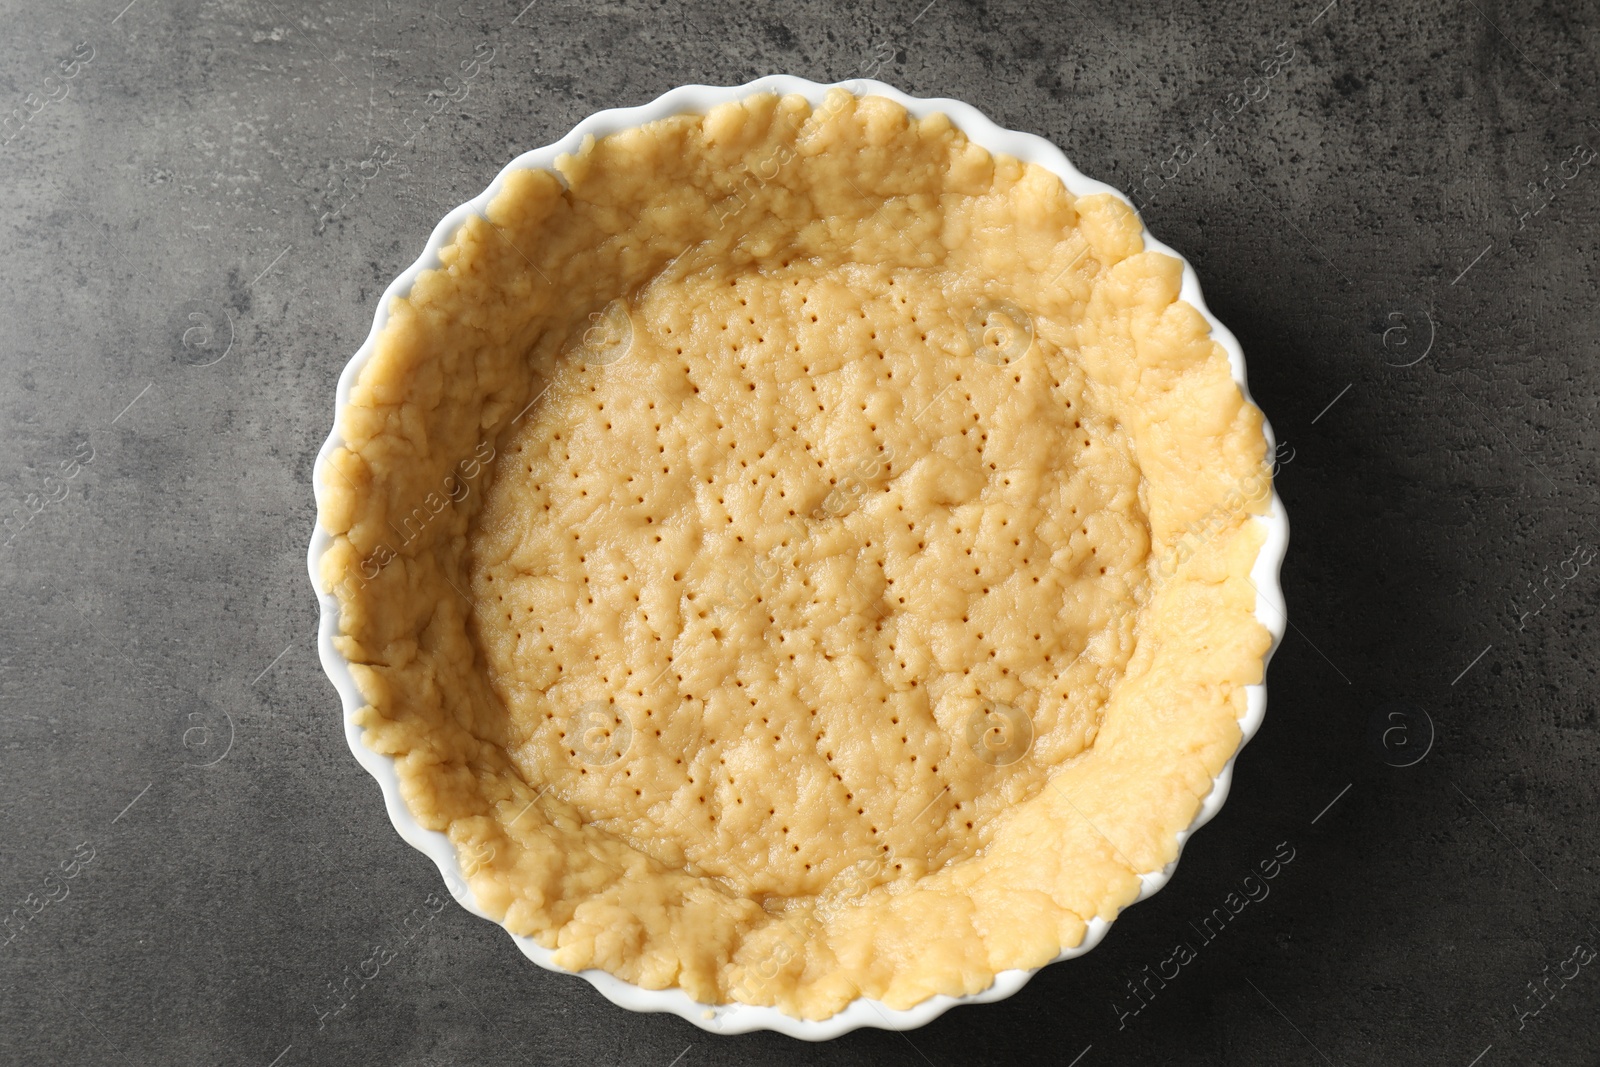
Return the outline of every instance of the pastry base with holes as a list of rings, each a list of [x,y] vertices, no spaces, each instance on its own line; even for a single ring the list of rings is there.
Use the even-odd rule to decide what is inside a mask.
[[[705,1003],[739,1000],[822,1019],[862,995],[896,1006],[983,990],[1001,969],[1041,966],[1138,895],[1138,872],[1162,868],[1238,739],[1244,686],[1258,681],[1269,637],[1253,616],[1259,514],[1269,497],[1260,414],[1243,399],[1201,315],[1178,299],[1180,264],[1143,250],[1137,218],[1115,197],[1073,198],[1051,173],[976,148],[941,117],[913,121],[892,102],[837,93],[820,106],[767,96],[607,137],[545,172],[514,172],[484,220],[470,221],[394,310],[344,412],[344,440],[318,484],[322,524],[336,535],[322,577],[341,599],[341,646],[362,686],[367,743],[395,757],[412,814],[458,844],[477,900],[510,929],[552,947],[564,967],[599,967],[651,989],[677,985]]]

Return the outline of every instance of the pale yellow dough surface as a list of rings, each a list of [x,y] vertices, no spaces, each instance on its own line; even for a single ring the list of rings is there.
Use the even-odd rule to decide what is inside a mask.
[[[915,121],[891,101],[835,94],[820,106],[768,95],[593,141],[550,172],[513,172],[484,220],[467,222],[392,314],[343,411],[341,447],[318,476],[321,524],[335,535],[321,574],[341,603],[339,647],[355,667],[369,746],[397,757],[405,800],[421,824],[450,834],[480,904],[573,969],[598,967],[651,989],[678,985],[699,1001],[773,1004],[799,1017],[826,1018],[860,995],[905,1008],[931,995],[979,992],[1003,969],[1041,966],[1138,895],[1138,873],[1162,868],[1238,739],[1246,685],[1260,681],[1269,636],[1254,618],[1253,566],[1268,492],[1261,415],[1243,399],[1202,315],[1178,299],[1181,264],[1143,249],[1138,219],[1115,197],[1073,198],[1049,172],[974,147],[942,115]]]

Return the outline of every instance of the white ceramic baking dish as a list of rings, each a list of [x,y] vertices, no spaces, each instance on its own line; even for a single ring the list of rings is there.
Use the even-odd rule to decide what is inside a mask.
[[[912,97],[884,83],[864,79],[830,85],[774,74],[737,87],[682,86],[642,106],[602,111],[587,118],[556,143],[524,153],[508,165],[482,193],[447,214],[434,229],[421,256],[389,285],[379,302],[370,334],[341,373],[337,388],[335,427],[319,452],[314,480],[319,480],[326,457],[342,443],[337,424],[354,383],[388,317],[389,302],[408,293],[420,272],[440,266],[439,252],[469,215],[484,215],[509,171],[531,168],[550,169],[559,154],[576,152],[585,136],[599,137],[680,113],[702,113],[716,105],[760,92],[798,94],[818,105],[830,89],[842,88],[858,95],[880,95],[899,102],[916,118],[941,111],[974,142],[993,152],[1037,164],[1058,175],[1074,196],[1108,192],[1127,200],[1120,192],[1079,172],[1058,148],[1038,136],[1000,128],[972,106],[952,99]],[[864,1026],[898,1030],[920,1027],[957,1005],[997,1001],[1013,994],[1032,977],[1034,970],[1002,971],[988,990],[965,997],[936,996],[903,1011],[861,997],[825,1021],[798,1020],[766,1006],[699,1004],[679,989],[647,990],[595,969],[578,973],[611,1002],[633,1011],[673,1013],[710,1032],[729,1034],[769,1029],[807,1040],[828,1039]],[[453,896],[465,909],[485,918],[466,884],[456,851],[445,835],[421,828],[402,801],[393,760],[366,748],[353,716],[364,705],[348,665],[333,643],[339,624],[337,599],[321,589],[318,566],[331,538],[319,523],[312,533],[308,564],[320,604],[319,655],[342,701],[347,742],[357,761],[378,780],[392,823],[402,838],[435,862]],[[1278,575],[1288,540],[1288,521],[1275,491],[1264,522],[1267,535],[1251,575],[1258,592],[1256,614],[1273,638],[1268,659],[1281,641],[1287,621]],[[1193,267],[1184,259],[1181,297],[1207,317],[1213,337],[1229,355],[1233,377],[1248,398],[1244,355],[1235,337],[1208,311]],[[1233,765],[1232,758],[1219,774],[1190,827],[1178,835],[1179,848],[1221,809],[1228,793]],[[1265,684],[1248,687],[1240,748],[1250,740],[1263,721],[1266,705]],[[1111,926],[1107,920],[1094,918],[1080,946],[1063,951],[1057,960],[1083,955],[1098,944]],[[1141,901],[1167,884],[1178,861],[1142,875]],[[548,951],[529,938],[512,935],[519,949],[538,965],[557,971]],[[1184,258],[1146,235],[1145,249]],[[1270,456],[1276,443],[1269,425],[1264,427]]]

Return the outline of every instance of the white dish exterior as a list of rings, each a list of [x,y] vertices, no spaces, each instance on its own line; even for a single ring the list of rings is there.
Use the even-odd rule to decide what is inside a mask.
[[[484,192],[447,214],[434,229],[420,258],[389,285],[379,302],[371,332],[344,369],[338,382],[334,428],[317,455],[315,483],[330,453],[344,443],[337,428],[353,384],[387,320],[390,301],[407,294],[420,272],[440,266],[439,252],[469,215],[484,216],[510,170],[551,169],[558,155],[577,152],[585,136],[600,137],[678,114],[698,112],[757,93],[798,94],[817,106],[833,88],[893,99],[918,118],[942,111],[971,140],[989,151],[1037,164],[1057,175],[1075,197],[1106,192],[1128,201],[1118,190],[1082,175],[1053,144],[1035,135],[1003,129],[970,105],[952,99],[912,97],[884,83],[864,79],[824,85],[792,76],[771,75],[737,87],[682,86],[638,107],[602,111],[587,118],[556,143],[524,153],[502,170]],[[730,1034],[770,1029],[804,1040],[826,1040],[864,1026],[903,1031],[921,1027],[954,1006],[1003,1000],[1025,985],[1035,970],[1008,970],[997,975],[989,990],[963,997],[935,996],[906,1011],[861,997],[827,1020],[798,1020],[770,1007],[701,1004],[679,989],[647,990],[599,970],[577,972],[613,1003],[636,1012],[671,1012],[712,1033]],[[403,839],[434,861],[456,901],[469,911],[487,919],[466,884],[455,849],[445,835],[420,827],[404,804],[393,760],[366,747],[354,715],[364,704],[346,660],[334,646],[339,611],[336,598],[321,589],[318,566],[332,538],[318,523],[313,532],[307,563],[320,605],[319,656],[342,701],[346,739],[358,762],[379,782],[391,821]],[[1266,660],[1281,642],[1287,622],[1278,573],[1288,542],[1288,519],[1274,490],[1268,514],[1256,520],[1266,524],[1266,537],[1250,576],[1258,592],[1256,616],[1273,637]],[[1248,399],[1245,362],[1238,340],[1207,310],[1196,273],[1188,261],[1146,233],[1144,247],[1183,261],[1181,297],[1205,315],[1213,337],[1229,355],[1233,379]],[[1177,836],[1180,850],[1192,834],[1217,814],[1227,797],[1237,750],[1216,778],[1192,824]],[[1240,750],[1265,719],[1265,683],[1247,687]],[[1063,951],[1054,962],[1084,954],[1100,943],[1111,922],[1095,917],[1079,946]],[[551,963],[551,952],[527,937],[511,935],[523,954],[544,968],[570,974]],[[1177,858],[1160,870],[1142,874],[1141,901],[1164,886],[1177,866]],[[1263,422],[1270,457],[1276,444],[1270,425]]]

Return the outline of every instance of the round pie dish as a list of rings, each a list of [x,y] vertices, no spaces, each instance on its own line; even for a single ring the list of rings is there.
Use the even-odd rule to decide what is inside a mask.
[[[342,697],[348,741],[359,762],[380,781],[392,821],[403,837],[439,865],[452,894],[470,911],[506,926],[522,951],[542,967],[577,972],[588,978],[607,998],[632,1010],[671,1011],[713,1033],[772,1029],[805,1039],[827,1038],[860,1026],[906,1029],[924,1024],[954,1004],[995,1000],[1015,992],[1042,963],[1085,953],[1105,934],[1112,916],[1165,884],[1190,833],[1208,820],[1225,800],[1233,759],[1259,726],[1265,709],[1264,668],[1286,625],[1277,573],[1287,543],[1287,523],[1262,458],[1275,454],[1270,427],[1250,403],[1238,342],[1206,311],[1193,270],[1179,257],[1144,233],[1124,198],[1108,187],[1084,178],[1047,141],[998,128],[967,105],[951,100],[917,100],[875,81],[826,86],[778,76],[731,88],[682,87],[641,108],[603,112],[583,122],[560,142],[516,159],[483,194],[449,214],[435,230],[422,257],[387,289],[368,339],[340,376],[334,431],[323,447],[316,467],[319,519],[308,559],[313,585],[319,591],[321,660]],[[890,773],[908,772],[889,790],[888,824],[869,810],[886,801],[876,783],[885,759],[877,746],[887,743],[859,713],[839,717],[857,698],[854,684],[878,684],[856,671],[855,683],[833,684],[840,645],[813,641],[800,665],[788,663],[782,685],[747,671],[748,655],[716,653],[736,666],[708,683],[675,648],[721,642],[741,626],[741,605],[690,604],[736,550],[732,535],[741,530],[755,541],[772,531],[762,529],[759,506],[733,524],[747,475],[755,487],[767,468],[783,468],[784,481],[767,491],[769,504],[778,485],[787,485],[797,497],[787,505],[802,508],[803,517],[777,522],[807,545],[819,537],[832,546],[822,560],[785,555],[781,582],[809,574],[820,586],[804,595],[807,605],[821,595],[823,579],[832,584],[823,604],[862,591],[846,570],[842,586],[827,568],[861,552],[863,525],[875,514],[904,511],[895,521],[928,519],[924,504],[934,498],[956,516],[955,535],[971,520],[967,540],[953,542],[958,557],[962,543],[969,563],[990,566],[990,543],[976,544],[979,528],[1004,538],[1002,555],[1042,557],[1032,571],[1012,566],[993,579],[949,566],[919,573],[920,586],[902,584],[897,608],[886,597],[867,598],[877,625],[856,605],[841,608],[858,644],[872,642],[870,630],[890,630],[888,655],[899,661],[898,690],[883,691],[883,717],[912,715],[896,733],[916,735],[908,750],[888,744]],[[608,304],[604,278],[571,273],[572,284],[589,287],[572,296],[566,279],[555,285],[521,244],[531,245],[551,275],[568,268],[558,247],[599,265],[624,264],[636,277],[663,279],[681,255],[685,235],[693,238],[712,201],[698,200],[685,231],[681,216],[657,209],[645,168],[617,167],[617,156],[595,152],[596,139],[619,150],[673,153],[681,145],[673,137],[700,137],[694,144],[712,145],[691,166],[711,166],[694,172],[695,180],[709,181],[707,195],[726,196],[728,163],[716,163],[749,144],[764,149],[764,163],[745,170],[731,202],[762,204],[762,216],[747,229],[722,231],[710,266],[697,268],[693,284],[662,314],[659,286],[630,296],[634,312]],[[678,412],[659,411],[651,399],[644,423],[655,422],[650,453],[664,476],[691,455],[747,466],[735,451],[741,440],[755,468],[700,494],[720,507],[705,529],[702,515],[687,542],[678,512],[653,510],[673,479],[639,468],[643,481],[629,488],[622,509],[655,554],[632,562],[619,573],[596,570],[599,582],[589,588],[587,571],[557,572],[562,559],[579,562],[599,552],[595,566],[602,567],[625,530],[602,522],[598,533],[583,532],[606,543],[576,545],[581,532],[595,530],[592,520],[580,516],[571,507],[578,505],[579,487],[597,485],[584,476],[619,478],[630,455],[597,451],[591,438],[578,443],[578,432],[630,429],[629,403],[641,410],[647,398],[670,399],[675,386],[660,384],[659,375],[683,364]],[[877,394],[850,393],[843,407],[830,374],[795,337],[763,338],[799,317],[816,324],[820,311],[832,330],[817,355],[832,359],[841,329],[878,339],[878,331],[917,323],[917,309],[925,316],[909,333],[892,333],[849,363],[847,379],[858,382],[872,368],[901,368],[909,352],[933,351],[932,363],[911,364],[911,380],[891,386],[889,406],[868,413],[868,399]],[[994,239],[969,251],[962,232],[1008,233],[1005,220],[1014,217],[965,189],[1010,190],[1023,198],[1024,213],[1035,231],[1083,218],[1082,248],[1075,256],[1063,241],[1031,259],[1023,246],[1020,288],[994,290]],[[759,457],[750,450],[747,421],[724,431],[721,412],[733,423],[737,408],[754,405],[772,415],[773,391],[747,398],[745,380],[723,366],[754,366],[747,389],[757,391],[755,376],[789,360],[795,364],[781,385],[809,387],[816,413],[831,405],[824,425],[790,426],[793,392],[777,403],[785,412],[780,430],[798,430],[790,443],[774,443],[770,433]],[[1077,400],[1082,431],[1066,431],[1072,454],[1050,452],[1039,441],[1055,432],[1039,422],[967,423],[968,414],[951,412],[961,404],[961,370],[939,379],[928,367],[944,367],[957,348],[966,370],[965,412],[1000,388],[1008,410],[1043,412],[1054,421]],[[918,590],[930,587],[948,616],[956,585],[941,584],[945,577],[986,598],[971,607],[979,652],[963,645],[963,629],[944,616],[935,632],[940,670],[918,692],[920,649],[914,646],[925,602]],[[768,746],[764,736],[754,739],[761,758],[752,765],[749,737],[702,737],[697,726],[691,753],[688,738],[674,733],[684,722],[723,728],[731,698],[737,712],[753,720],[758,711],[743,710],[744,696],[755,709],[760,695],[761,724],[770,708],[776,716],[798,684],[802,748],[816,741],[810,754],[789,747],[789,720],[778,718]],[[891,265],[872,277],[874,263],[858,257],[862,232],[874,227],[893,237],[925,223],[933,226],[933,252],[907,241],[915,257],[928,255],[934,265],[966,263],[936,277],[928,305],[927,275]],[[817,259],[796,263],[767,237],[787,218],[814,218],[812,211],[824,211],[819,222],[797,232],[795,248],[841,248],[849,314],[836,329],[828,300],[842,289],[800,272]],[[687,813],[725,812],[694,832],[706,847],[673,839],[682,828],[629,810],[653,802],[672,774],[707,775],[698,790],[700,806],[717,790],[710,808],[687,806]],[[567,599],[609,600],[633,591],[625,625],[664,644],[617,654],[606,642],[614,634],[562,613]],[[635,707],[597,705],[592,699],[581,710],[602,720],[603,741],[586,759],[565,749],[587,747],[591,734],[556,734],[585,693],[573,687],[576,678],[605,652],[608,663],[591,671],[612,687],[611,705],[635,703]],[[700,378],[711,397],[693,401],[700,421],[685,429],[676,421],[701,389],[690,378],[690,361],[702,358],[693,329],[718,329],[716,352],[739,353],[740,343],[768,345],[722,360],[713,379]],[[951,213],[924,193],[867,195],[855,182],[871,187],[886,175],[890,186],[922,190],[920,174],[948,175],[957,184],[956,202],[987,204],[974,216]],[[775,781],[791,768],[841,797],[818,803],[818,793],[788,814],[773,815]],[[840,426],[875,431],[879,454],[847,476],[839,453]],[[1085,511],[1060,529],[1068,498],[1053,496],[1055,512],[1032,495],[1031,485],[1053,485],[1070,468],[1074,485],[1090,484],[1091,497],[1075,496],[1072,514]],[[1061,688],[1059,704],[1024,683],[1029,657],[1051,647],[1062,657],[1049,671],[1047,684]],[[918,559],[949,555],[948,526],[925,526],[926,534],[894,534],[903,550],[912,542]],[[777,130],[808,115],[822,116],[810,141],[752,141],[751,129]],[[876,573],[867,567],[867,582],[907,575],[904,552],[884,569],[890,546],[881,527],[865,527],[879,543]],[[844,170],[837,179],[814,161],[831,151],[860,152],[876,171]],[[1100,718],[1084,719],[1072,710],[1096,692],[1112,692],[1103,707],[1119,707],[1095,747]],[[732,261],[717,257],[743,256],[762,265],[758,281],[768,288],[729,289]],[[427,530],[433,517],[471,492],[471,483],[493,459],[499,448],[497,474],[484,492]],[[1056,613],[1095,619],[1093,632],[1063,646],[1054,628]],[[923,422],[946,427],[929,432],[959,448],[971,446],[971,457],[917,451]],[[543,220],[566,216],[609,220],[623,229],[555,230]],[[873,862],[871,884],[860,883],[837,855],[864,848]],[[589,176],[611,172],[628,195],[622,201],[607,201]],[[856,214],[831,215],[811,202],[830,187]],[[504,561],[507,553],[537,560],[536,575],[479,565]],[[1065,559],[1070,575],[1084,574],[1082,584],[1070,586],[1068,601],[1045,592],[1066,588],[1054,568]],[[737,304],[707,326],[680,309]],[[971,697],[993,697],[984,720],[953,711]],[[1025,625],[1006,612],[1019,587],[1034,613]],[[1060,329],[1053,308],[1085,315],[1086,331]],[[924,736],[942,738],[932,766],[915,766]],[[1038,701],[1021,713],[1000,703],[1003,692],[1026,693]],[[1017,725],[1027,733],[1021,749],[989,748],[993,736],[1010,737]],[[939,295],[948,284],[981,283],[947,308]],[[608,371],[634,341],[654,356]],[[526,530],[556,525],[560,537],[528,548]],[[921,944],[939,942],[944,962],[925,968],[918,956]],[[545,452],[565,452],[558,484],[540,463]],[[1105,387],[1126,401],[1114,418],[1101,418]],[[533,497],[506,497],[527,463]],[[861,301],[874,284],[895,286],[883,291],[889,311]],[[1065,352],[1080,346],[1090,382],[1086,387]],[[918,819],[937,801],[940,831],[918,829]],[[971,481],[1010,487],[998,497],[959,488]],[[759,833],[740,835],[741,815],[734,812],[748,795],[753,806],[743,809],[744,824],[770,832],[770,844]],[[875,197],[899,195],[896,220],[872,205]],[[407,517],[407,507],[445,473],[439,492],[427,492],[428,505]],[[1071,776],[1058,778],[1050,769],[1088,749]],[[970,750],[965,767],[955,766],[954,739],[964,733]],[[530,383],[516,381],[522,350],[537,368]],[[800,835],[776,839],[777,823],[802,818]],[[1137,613],[1144,638],[1134,639],[1129,604],[1157,604]],[[387,542],[386,526],[412,548],[397,558]],[[782,458],[759,464],[770,449],[793,446],[785,468]],[[902,462],[893,494],[879,470]],[[1118,684],[1137,647],[1136,683]],[[577,427],[560,421],[569,408],[590,412]],[[1107,583],[1124,583],[1109,609],[1101,598]],[[1017,501],[1025,508],[1016,532],[1024,543],[998,527],[1018,518]],[[747,778],[737,791],[720,792],[734,770]],[[1046,464],[1013,466],[1006,448]],[[906,782],[925,792],[899,810]],[[874,662],[847,644],[844,664]],[[819,455],[846,479],[836,492]],[[1137,466],[1122,460],[1129,439],[1139,444]],[[466,452],[481,437],[481,448],[457,466],[439,467]],[[677,341],[677,360],[648,346]],[[1150,530],[1123,522],[1126,512],[1139,521],[1147,508]],[[1056,547],[1039,546],[1037,531],[1049,527]],[[439,303],[440,294],[467,293],[466,303]],[[943,156],[927,156],[923,148],[956,153],[944,172]],[[690,458],[692,497],[703,461]],[[551,391],[534,419],[512,426]],[[568,358],[581,331],[583,365]],[[784,184],[810,180],[797,201]],[[582,330],[581,313],[593,303],[592,330]],[[497,326],[493,316],[509,306],[509,321],[521,324]],[[625,764],[615,763],[637,733],[634,753]],[[824,987],[818,999],[805,1000],[795,991]],[[674,682],[662,680],[675,662],[685,663]],[[806,313],[798,308],[807,292],[819,299]],[[685,277],[683,270],[663,284],[670,293]],[[1034,745],[1035,759],[1008,771]],[[587,719],[572,719],[566,730],[588,729]],[[911,633],[911,653],[892,643]],[[522,312],[523,299],[551,312]],[[1012,582],[989,601],[990,584]],[[578,506],[587,516],[601,503],[597,499]],[[470,576],[464,546],[474,536]],[[553,770],[542,748],[559,750]],[[742,334],[747,296],[750,302],[748,334]],[[663,717],[649,724],[640,716],[663,710]],[[816,873],[801,873],[802,861],[815,861]],[[650,224],[617,222],[650,214]],[[860,993],[863,989],[883,990],[880,1001]],[[1039,841],[1049,846],[1042,865],[1037,857]],[[883,145],[907,145],[905,158]],[[721,551],[693,551],[702,544],[721,545]],[[982,782],[1003,783],[1004,789],[988,792]],[[779,168],[795,158],[794,169],[779,177]],[[975,462],[981,469],[965,473],[960,462]],[[757,839],[754,852],[744,852],[745,838]],[[967,623],[966,610],[957,604],[952,613]],[[758,326],[756,315],[769,308],[769,320]],[[743,1001],[786,1004],[790,1011]],[[1018,362],[1037,348],[1042,354],[1025,364]],[[668,631],[650,613],[665,612]],[[515,543],[497,558],[495,544]],[[544,644],[557,658],[543,664]],[[666,560],[683,560],[682,576]],[[606,338],[624,338],[620,353]],[[616,383],[646,383],[628,392]],[[662,555],[688,545],[689,555]],[[1080,426],[1070,410],[1064,416],[1073,428]],[[562,678],[563,654],[573,670]],[[1079,273],[1067,273],[1092,252]],[[938,916],[957,915],[955,928]],[[798,935],[802,918],[813,932]],[[924,856],[918,850],[924,844],[938,847]],[[698,1000],[686,988],[712,994]],[[628,982],[611,971],[642,977]],[[974,371],[972,357],[990,366]],[[615,503],[615,485],[602,493]],[[794,412],[796,422],[818,417]],[[532,600],[526,594],[530,582],[538,588]],[[782,159],[770,151],[775,145],[787,153]],[[634,318],[647,324],[641,333],[633,326]],[[1002,664],[1020,668],[1015,679]],[[952,760],[941,777],[938,762]],[[884,671],[894,665],[879,653]],[[642,777],[624,783],[637,767]],[[887,364],[884,345],[895,345]],[[776,600],[766,611],[784,612]],[[654,808],[678,816],[683,809]],[[562,401],[563,389],[579,401]],[[758,527],[743,524],[755,513]],[[1090,564],[1090,552],[1106,551]],[[494,614],[504,610],[504,628]],[[889,923],[871,921],[880,912]],[[666,761],[651,759],[665,749]],[[1038,932],[1041,917],[1050,929]],[[812,862],[804,862],[804,872],[813,872]],[[911,141],[903,140],[908,121]]]

